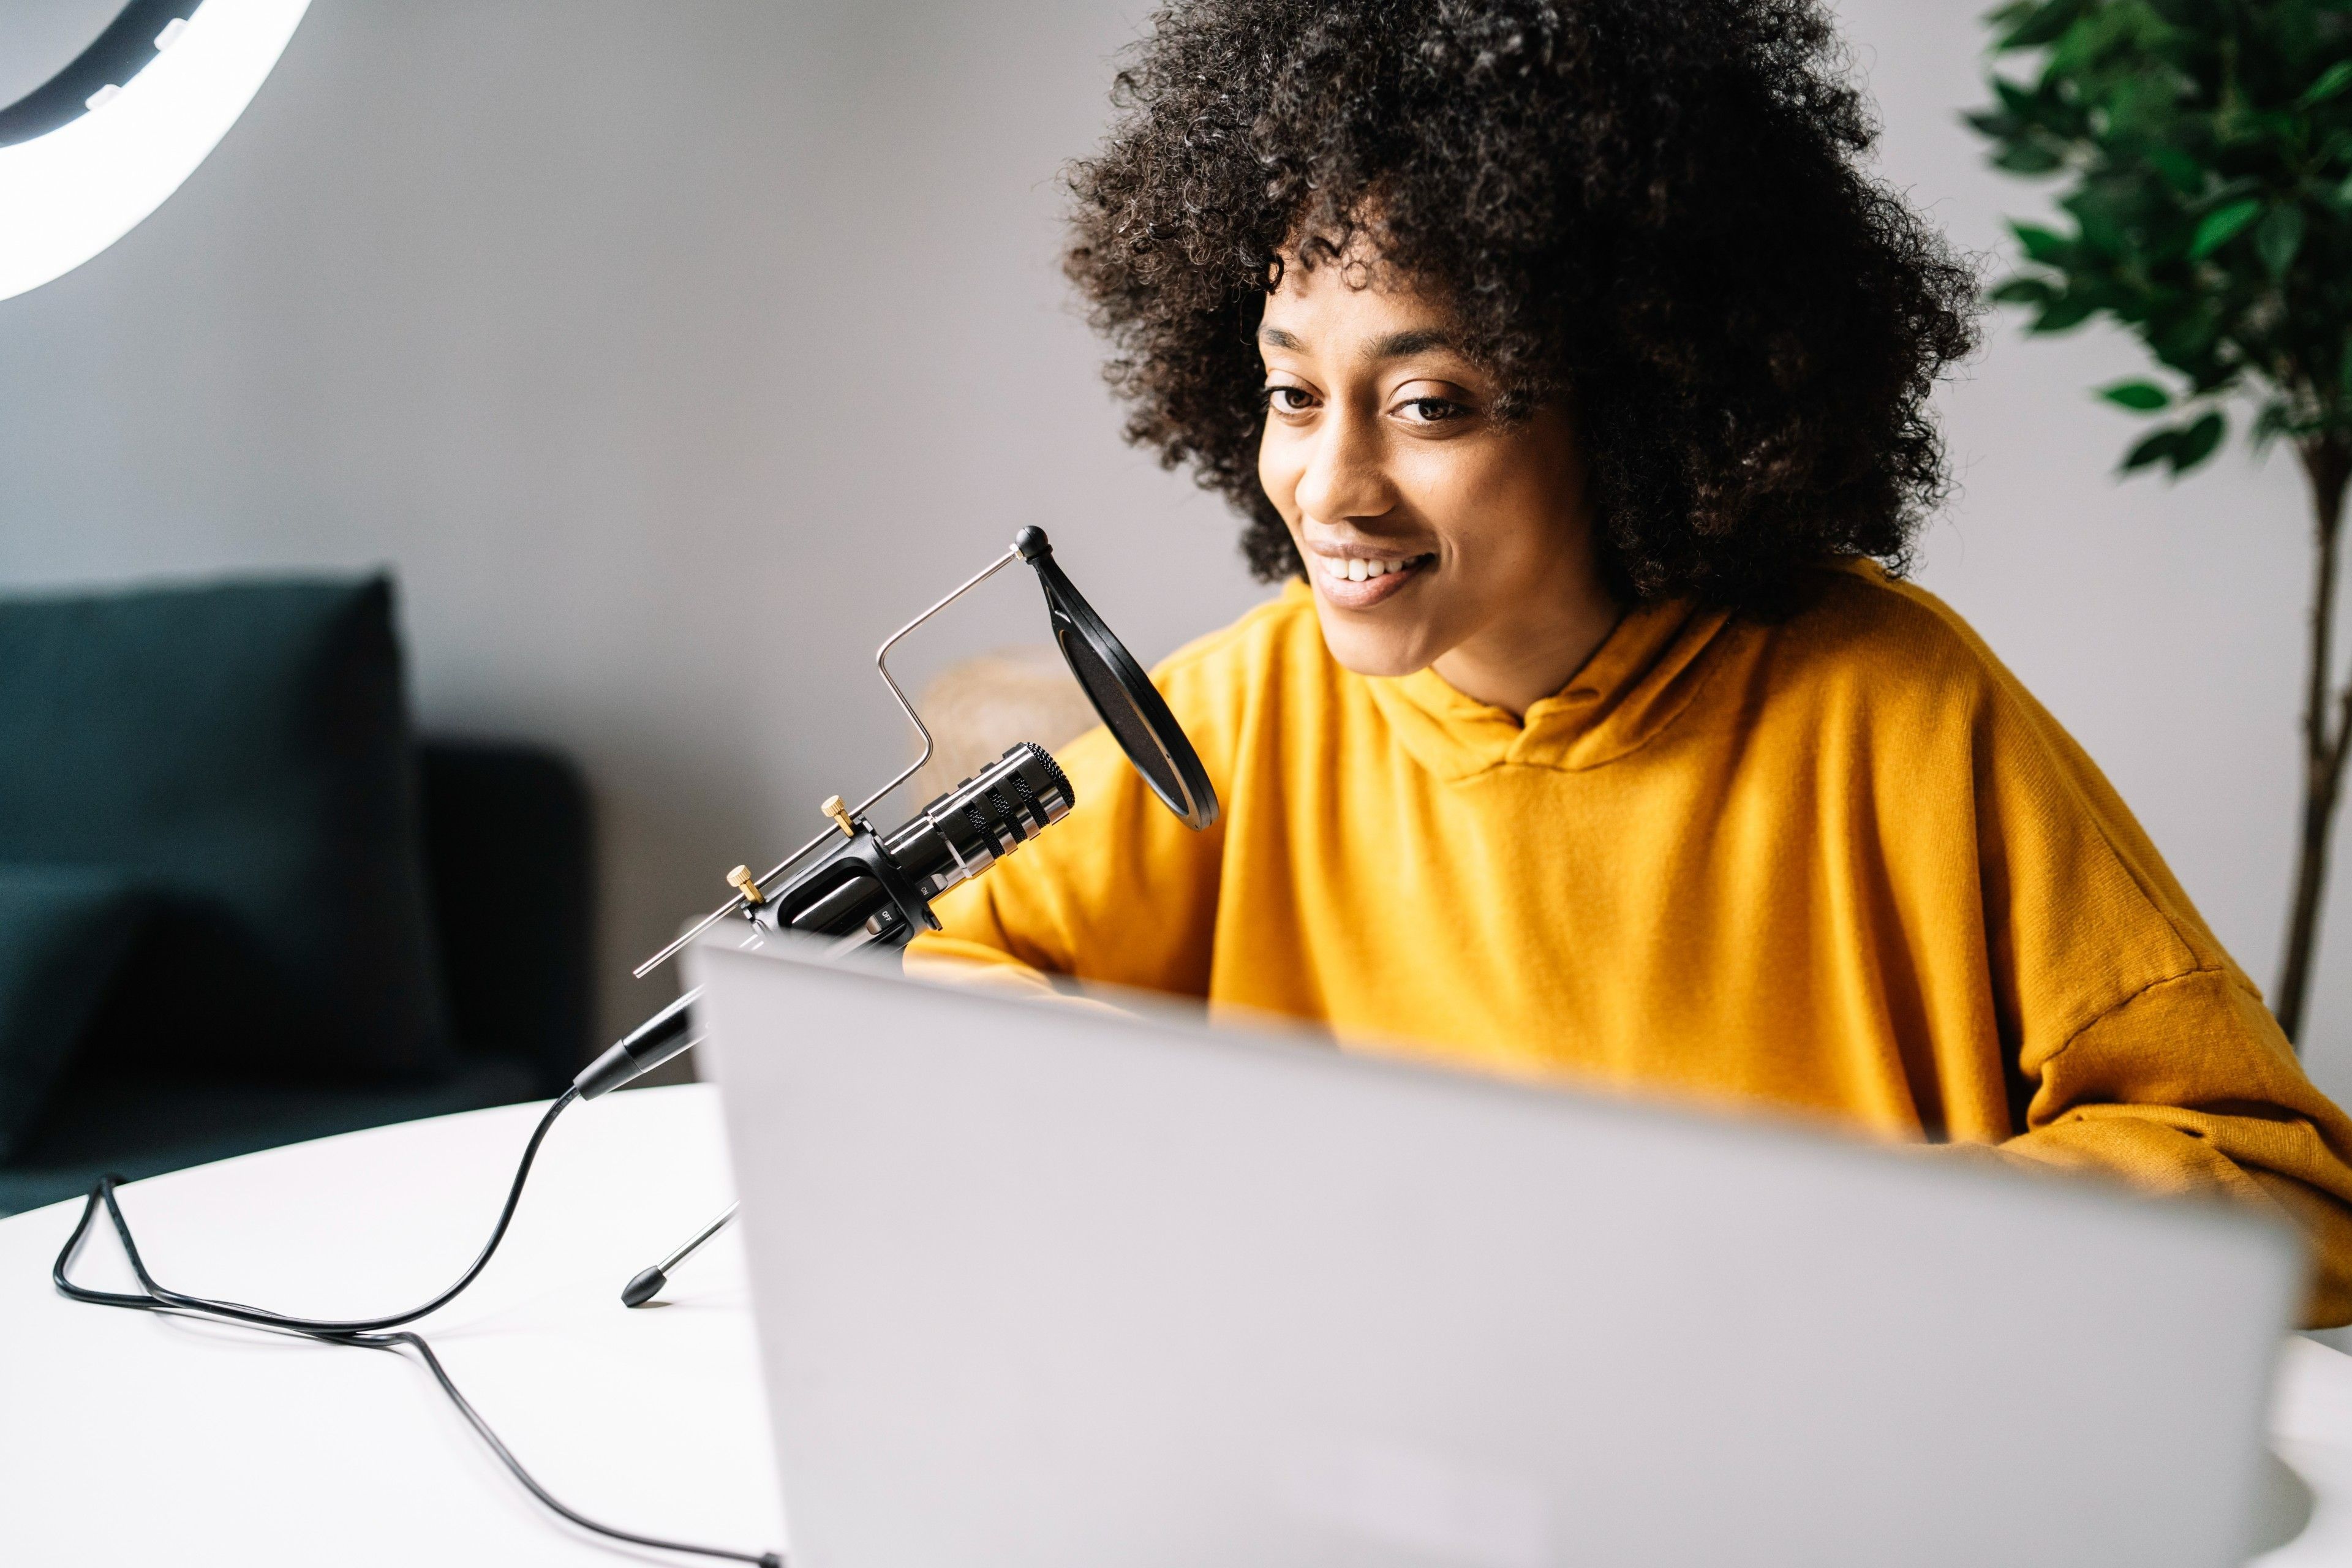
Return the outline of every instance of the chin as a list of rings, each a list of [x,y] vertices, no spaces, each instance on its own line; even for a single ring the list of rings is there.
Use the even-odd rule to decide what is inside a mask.
[[[1413,674],[1432,663],[1425,638],[1419,634],[1421,628],[1391,628],[1364,624],[1364,620],[1322,604],[1318,596],[1317,607],[1319,623],[1328,650],[1341,667],[1362,677],[1392,678]]]

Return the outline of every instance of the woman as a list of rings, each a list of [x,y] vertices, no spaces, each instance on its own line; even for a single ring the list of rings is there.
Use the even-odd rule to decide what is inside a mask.
[[[1072,274],[1118,349],[1111,379],[1134,407],[1129,434],[1235,502],[1251,563],[1282,596],[1170,659],[1160,679],[1227,805],[1221,826],[1195,837],[1163,813],[1099,732],[1064,752],[1080,805],[1065,826],[940,904],[946,929],[914,952],[1203,996],[1215,1009],[1283,1012],[1465,1064],[1767,1106],[2038,1167],[2103,1172],[2160,1193],[2218,1193],[2291,1217],[2314,1244],[2313,1321],[2352,1320],[2352,1122],[2311,1087],[2268,1013],[2091,761],[1948,608],[1899,574],[1946,476],[1927,400],[1940,370],[1971,345],[1972,280],[1933,232],[1855,165],[1872,135],[1860,98],[1834,71],[1832,28],[1809,0],[1490,0],[1481,5],[1198,0],[1165,10],[1118,88],[1126,113],[1097,157],[1077,168]]]

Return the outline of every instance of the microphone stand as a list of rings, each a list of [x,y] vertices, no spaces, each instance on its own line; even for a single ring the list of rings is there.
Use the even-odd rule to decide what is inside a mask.
[[[644,1306],[653,1300],[667,1284],[668,1273],[730,1224],[735,1218],[740,1203],[732,1204],[692,1237],[659,1262],[641,1271],[629,1281],[620,1295],[625,1306],[633,1309]]]
[[[821,808],[845,839],[786,885],[784,876],[826,843],[832,832],[822,833],[760,877],[740,866],[728,877],[738,893],[645,962],[634,972],[640,979],[721,921],[739,915],[765,930],[833,938],[834,956],[873,942],[901,947],[919,930],[940,928],[929,901],[945,889],[982,871],[1071,809],[1070,784],[1048,753],[1026,742],[931,804],[886,839],[864,814],[922,767],[936,749],[931,732],[888,668],[888,655],[899,640],[1015,561],[1034,568],[1045,598],[1055,643],[1081,689],[1138,773],[1166,807],[1195,832],[1214,825],[1221,813],[1215,791],[1194,749],[1147,673],[1060,570],[1044,529],[1020,529],[1008,550],[887,638],[875,654],[877,673],[923,742],[918,760],[853,808],[834,796]],[[697,993],[688,992],[604,1053],[574,1080],[580,1099],[594,1099],[689,1049],[701,1038],[689,1016]],[[671,1270],[733,1219],[732,1205],[676,1251],[632,1279],[621,1292],[625,1305],[635,1309],[659,1294]]]

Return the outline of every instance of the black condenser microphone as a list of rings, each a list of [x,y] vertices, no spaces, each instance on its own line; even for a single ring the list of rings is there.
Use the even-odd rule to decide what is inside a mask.
[[[751,911],[761,927],[903,947],[918,929],[940,929],[929,900],[985,869],[1066,816],[1076,804],[1072,785],[1045,749],[1025,741],[924,806],[908,822],[884,837],[861,819],[851,819],[851,832],[817,863]],[[574,1080],[581,1099],[593,1099],[663,1064],[699,1041],[690,1013],[699,991],[690,990],[606,1051]]]
[[[902,947],[919,929],[940,929],[929,901],[948,889],[972,878],[1066,816],[1075,804],[1071,784],[1055,760],[1039,745],[1024,742],[1009,749],[998,760],[933,800],[887,837],[873,835],[861,822],[843,844],[752,911],[761,926],[837,938],[857,937]]]

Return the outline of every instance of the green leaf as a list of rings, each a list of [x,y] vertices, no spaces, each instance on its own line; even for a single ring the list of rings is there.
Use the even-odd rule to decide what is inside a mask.
[[[2132,447],[2122,464],[2118,472],[2126,475],[2149,467],[2169,457],[2181,434],[2178,429],[2167,428],[2154,432]]]
[[[2092,300],[2074,296],[2063,296],[2044,309],[2041,316],[2027,328],[2032,334],[2053,334],[2066,331],[2081,324],[2094,313],[2097,307]]]
[[[2177,477],[2201,464],[2217,450],[2226,431],[2225,417],[2220,411],[2209,411],[2179,434],[2179,438],[2168,453],[2173,475]]]
[[[2206,177],[2206,168],[2187,151],[2173,145],[2159,143],[2148,147],[2146,151],[2147,160],[2177,191],[2185,195],[2194,195],[2203,188]]]
[[[2021,276],[2005,279],[1989,292],[1989,299],[1997,303],[2011,304],[2048,305],[2058,297],[2058,289],[2042,279]]]
[[[2147,331],[2147,342],[2162,362],[2199,384],[2200,391],[2210,390],[2217,369],[2216,348],[2222,330],[2218,304],[2209,299],[2182,312],[2167,314],[2162,320],[2151,322]]]
[[[2006,172],[2027,176],[2040,175],[2056,172],[2064,166],[2064,158],[2041,141],[2020,141],[2009,144],[1991,159],[1993,165]]]
[[[2127,226],[2131,214],[2119,208],[2111,190],[2093,189],[2079,193],[2063,205],[2077,221],[2080,238],[2074,267],[2081,270],[2083,256],[2120,261],[2135,249]]]
[[[2295,138],[2301,129],[2296,117],[2291,111],[2280,110],[2250,110],[2243,115],[2241,122],[2248,142],[2268,141],[2273,142],[2290,142]]]
[[[2251,175],[2242,174],[2228,179],[2209,195],[2208,200],[2215,204],[2254,196],[2261,189],[2261,181]]]
[[[2062,267],[2071,256],[2073,246],[2065,237],[2045,227],[2014,222],[2010,225],[2029,259],[2047,265]]]
[[[2006,0],[2005,4],[2000,5],[1981,18],[1984,22],[1997,30],[2005,30],[2016,26],[2037,9],[2039,0]]]
[[[2191,261],[2202,260],[2234,237],[2254,221],[2261,209],[2261,202],[2248,199],[2234,202],[2210,214],[2200,223],[2190,244],[2189,258]]]
[[[2255,233],[2255,247],[2273,279],[2283,278],[2300,247],[2305,230],[2305,216],[2298,205],[2288,204],[2276,207],[2266,216]]]
[[[2170,396],[2162,387],[2147,381],[2133,380],[2120,383],[2103,389],[2100,395],[2106,400],[2126,409],[2144,413],[2158,411],[2170,405]]]
[[[2298,107],[2309,108],[2352,87],[2352,60],[2340,60],[2332,66],[2295,100]]]
[[[2007,7],[1999,16],[2009,27],[1994,45],[1995,50],[2011,50],[2042,47],[2058,39],[2073,24],[2084,10],[2084,0],[2048,0],[2042,5]]]
[[[2031,123],[2040,113],[2040,106],[2034,93],[2025,86],[1996,75],[1989,79],[2000,106],[2020,123]]]

